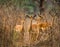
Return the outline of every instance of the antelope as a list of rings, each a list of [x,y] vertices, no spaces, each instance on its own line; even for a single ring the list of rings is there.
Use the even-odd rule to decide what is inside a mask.
[[[37,31],[37,23],[32,23],[32,29],[33,31]]]
[[[21,20],[21,24],[19,25],[16,24],[15,28],[13,29],[16,31],[21,32],[23,30],[24,26],[24,20]]]
[[[52,26],[48,23],[46,22],[42,22],[44,23],[39,24],[41,30],[42,28],[43,32],[44,30],[48,29],[48,27]]]
[[[16,25],[15,27],[15,31],[21,31],[23,27],[21,26],[23,25]]]

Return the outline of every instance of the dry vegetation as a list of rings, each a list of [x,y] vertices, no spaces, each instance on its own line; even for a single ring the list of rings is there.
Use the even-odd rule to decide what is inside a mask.
[[[60,7],[58,8],[59,9],[55,11],[58,11],[56,12],[52,10],[47,10],[46,12],[46,9],[44,13],[43,11],[43,14],[40,15],[44,18],[38,17],[38,16],[37,14],[36,18],[32,18],[32,20],[30,16],[30,18],[25,17],[25,13],[19,9],[16,8],[12,5],[8,6],[8,7],[4,5],[5,6],[0,6],[0,47],[24,47],[22,46],[27,47],[60,47],[60,37],[59,39],[60,35],[60,28],[59,30],[60,26],[60,12],[59,14],[60,8],[59,10]]]

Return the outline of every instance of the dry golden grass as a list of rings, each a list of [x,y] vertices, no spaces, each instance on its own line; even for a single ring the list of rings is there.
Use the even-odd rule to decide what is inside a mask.
[[[14,9],[14,7],[9,7],[7,8],[5,7],[5,8],[2,8],[0,9],[0,22],[1,24],[0,24],[0,28],[2,28],[2,30],[5,29],[4,31],[7,34],[8,31],[11,31],[12,32],[16,31],[19,32],[22,31],[23,28],[23,26],[25,26],[25,25],[23,25],[23,22],[25,22],[25,20],[22,20],[23,19],[23,17],[25,17],[24,12],[22,12],[20,13],[20,11],[19,11],[19,14],[18,11],[12,9]],[[49,19],[47,19],[47,22],[44,22],[46,19],[43,19],[43,21],[41,23],[40,20],[42,20],[41,18],[40,20],[36,21],[36,23],[33,24],[32,22],[32,29],[37,35],[35,36],[35,34],[33,32],[32,39],[35,39],[35,40],[31,40],[34,41],[37,40],[36,38],[38,37],[39,33],[40,32],[39,29],[41,29],[42,31],[44,31],[42,34],[43,34],[42,36],[45,36],[46,35],[46,37],[42,37],[40,39],[42,38],[42,40],[47,40],[47,38],[49,38],[49,34],[48,33],[47,34],[45,33],[46,30],[51,27],[52,27],[50,30],[48,30],[48,32],[52,31],[53,33],[50,34],[50,35],[53,34],[53,36],[50,36],[50,37],[52,37],[52,41],[53,41],[54,45],[56,44],[56,45],[58,45],[60,42],[59,42],[59,37],[60,36],[59,33],[60,33],[60,30],[59,27],[60,27],[60,24],[58,20],[58,17],[57,16],[55,17],[55,16],[51,17],[52,19],[54,19],[54,21],[49,21],[50,18]],[[12,33],[13,34],[7,37],[12,37],[11,43],[12,42],[13,38],[12,36],[15,35]],[[28,28],[26,28],[28,31],[29,33],[30,25],[28,25]],[[46,17],[45,16],[43,16],[44,18],[48,18],[48,15],[46,15]],[[20,35],[18,35],[19,37],[18,38],[22,37]],[[17,42],[17,43],[21,43],[21,42]],[[31,42],[35,44],[35,42]],[[55,33],[55,36],[54,36],[54,33]],[[9,38],[9,41],[10,41],[10,38]],[[4,43],[7,42],[7,41],[4,42]],[[20,16],[21,18],[19,18]],[[11,33],[9,32],[9,34]],[[2,36],[3,34],[1,35]],[[41,44],[44,45],[44,44]],[[22,16],[24,16],[22,17]],[[26,18],[28,20],[28,19]],[[15,30],[13,31],[13,30]],[[31,35],[29,34],[29,35]],[[6,35],[5,36],[6,37]],[[22,36],[23,37],[23,35]],[[8,40],[6,39],[6,40]],[[22,40],[22,41],[24,41]],[[13,42],[15,42],[13,41]],[[48,46],[48,47],[50,47]],[[60,18],[59,18],[60,19]],[[33,19],[34,20],[34,19]],[[49,21],[49,22],[48,21]],[[15,32],[16,33],[16,32]],[[45,33],[45,34],[44,34]],[[58,36],[57,36],[58,35]],[[37,36],[37,37],[36,36]],[[55,38],[56,38],[56,39]],[[54,39],[55,39],[55,40]],[[57,40],[58,39],[58,40]],[[1,41],[1,40],[0,40]],[[57,41],[56,40],[57,40]],[[8,42],[9,43],[9,42]],[[29,43],[29,42],[28,42]],[[48,42],[47,42],[48,43]],[[16,44],[16,43],[15,43]],[[24,44],[24,43],[23,43]],[[17,44],[18,45],[18,44]],[[57,46],[56,47],[57,47]]]

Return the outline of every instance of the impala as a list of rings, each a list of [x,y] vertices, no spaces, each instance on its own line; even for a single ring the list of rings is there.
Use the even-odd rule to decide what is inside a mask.
[[[24,20],[21,20],[21,24],[17,25],[17,23],[14,29],[16,31],[21,32],[24,27]]]

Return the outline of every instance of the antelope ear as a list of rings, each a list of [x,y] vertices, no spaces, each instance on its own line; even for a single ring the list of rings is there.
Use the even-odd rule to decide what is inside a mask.
[[[29,17],[27,18],[31,18],[27,15],[26,14],[26,18]]]
[[[32,16],[35,17],[36,17],[36,15]]]

